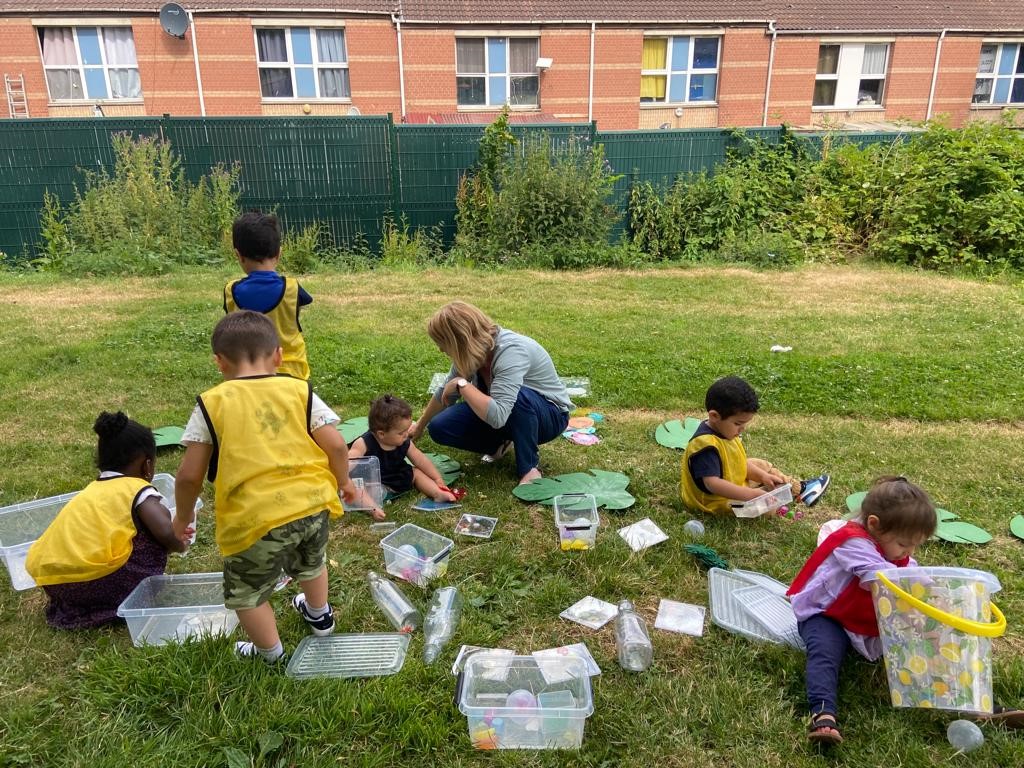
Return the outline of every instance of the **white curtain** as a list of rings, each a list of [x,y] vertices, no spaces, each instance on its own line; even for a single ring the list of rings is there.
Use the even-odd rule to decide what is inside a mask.
[[[864,46],[864,53],[862,70],[862,74],[867,75],[885,75],[885,70],[887,45],[883,44],[869,44]]]
[[[516,74],[531,74],[536,72],[536,63],[539,47],[537,38],[510,38],[510,72]]]
[[[287,62],[287,50],[285,36],[285,30],[279,29],[259,29],[257,35],[259,61],[263,63],[276,62]]]
[[[141,98],[142,94],[140,76],[137,69],[110,69],[108,71],[111,88],[111,98]]]
[[[349,87],[349,74],[347,69],[319,69],[319,74],[320,96],[323,98],[348,98],[350,94]]]
[[[132,67],[137,66],[136,52],[131,27],[116,27],[114,28],[103,28],[103,36],[106,58],[108,66],[125,65]]]
[[[457,69],[457,74],[485,74],[485,47],[483,38],[456,39]]]
[[[318,29],[316,32],[319,62],[324,63],[342,63],[346,62],[344,30],[334,30]]]
[[[42,41],[43,61],[45,66],[62,65],[76,66],[79,64],[75,47],[73,32],[71,28],[55,27],[45,27],[43,31]]]

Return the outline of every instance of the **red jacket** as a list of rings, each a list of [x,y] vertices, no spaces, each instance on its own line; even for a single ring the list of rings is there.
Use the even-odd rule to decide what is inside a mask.
[[[879,633],[871,594],[860,586],[860,580],[855,576],[832,604],[824,611],[824,615],[836,620],[848,631],[864,636],[877,637]],[[849,523],[830,535],[815,550],[792,582],[787,594],[791,596],[800,592],[820,566],[835,549],[852,538],[865,538],[870,540],[884,559],[884,554],[878,544],[860,524]],[[909,557],[893,562],[897,567],[904,567],[909,564]]]

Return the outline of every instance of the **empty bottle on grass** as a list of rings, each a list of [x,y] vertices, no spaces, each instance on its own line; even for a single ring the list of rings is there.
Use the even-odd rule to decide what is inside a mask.
[[[460,620],[461,612],[461,598],[456,588],[452,587],[444,587],[435,591],[424,622],[424,662],[429,665],[436,660],[445,644],[452,638]]]
[[[412,632],[420,625],[422,618],[420,612],[404,595],[399,588],[387,579],[382,577],[374,571],[368,571],[367,580],[371,594],[375,602],[395,628],[401,632]]]
[[[644,671],[651,665],[653,658],[653,647],[643,618],[636,612],[632,603],[628,600],[622,600],[618,607],[618,612],[615,622],[615,634],[618,653],[618,660],[621,667],[627,671],[638,672]]]

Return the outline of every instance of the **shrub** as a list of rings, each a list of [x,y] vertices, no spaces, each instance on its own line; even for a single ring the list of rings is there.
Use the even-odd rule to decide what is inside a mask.
[[[207,264],[220,262],[230,254],[230,228],[238,207],[238,167],[217,166],[193,184],[187,180],[169,144],[153,138],[134,139],[128,134],[117,134],[112,139],[115,161],[113,172],[86,172],[84,189],[76,188],[75,198],[65,209],[53,194],[45,194],[41,225],[42,249],[35,263],[38,267],[68,273],[153,274],[163,272],[178,264]]]
[[[386,266],[411,266],[435,264],[444,260],[444,249],[440,227],[420,228],[410,231],[408,223],[403,215],[397,222],[391,218],[385,219],[382,230],[380,263]]]

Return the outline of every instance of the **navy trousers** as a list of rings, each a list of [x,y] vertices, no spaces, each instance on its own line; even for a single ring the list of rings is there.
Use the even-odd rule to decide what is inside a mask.
[[[798,630],[807,647],[806,676],[806,684],[809,708],[812,714],[824,712],[837,715],[836,696],[840,668],[851,646],[850,639],[841,625],[833,619],[822,614],[818,614],[798,623]]]
[[[478,417],[466,403],[461,402],[440,412],[427,424],[430,437],[437,444],[483,454],[493,453],[506,441],[511,440],[514,448],[517,474],[521,477],[539,465],[539,445],[555,439],[567,428],[568,414],[533,390],[527,387],[521,387],[514,405],[504,426],[497,430]]]

